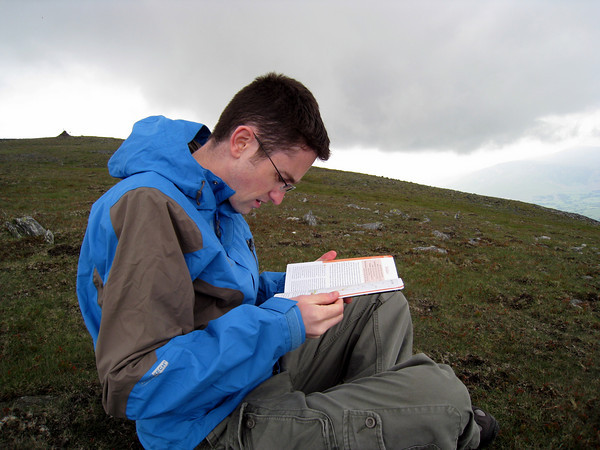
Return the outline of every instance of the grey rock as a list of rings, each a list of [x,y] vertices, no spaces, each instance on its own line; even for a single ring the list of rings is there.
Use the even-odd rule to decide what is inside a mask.
[[[405,219],[409,219],[411,217],[407,214],[402,212],[401,210],[394,208],[389,211],[390,214],[400,216]]]
[[[316,226],[317,224],[317,220],[315,216],[313,215],[312,211],[309,211],[308,213],[303,216],[305,217],[303,217],[306,223],[311,226]]]
[[[52,245],[54,244],[54,235],[50,230],[46,230],[45,234],[44,235],[44,240],[47,244]]]
[[[347,207],[360,210],[370,210],[370,208],[366,207],[361,207],[355,204],[348,204]]]
[[[6,222],[5,225],[14,237],[19,238],[26,236],[44,236],[47,240],[51,238],[52,244],[54,241],[53,233],[46,229],[34,219],[28,215],[23,217],[14,219],[12,222]]]
[[[581,309],[582,307],[580,306],[582,302],[581,300],[574,298],[570,300],[570,302],[571,306]]]
[[[425,247],[417,247],[413,248],[414,251],[425,252],[433,252],[443,254],[447,254],[447,250],[434,246],[429,246]]]
[[[587,245],[585,244],[581,244],[581,246],[577,247],[572,247],[571,250],[578,252],[582,252],[585,247],[586,249]]]
[[[444,233],[437,230],[434,230],[432,234],[437,238],[443,240],[450,240],[450,236]]]

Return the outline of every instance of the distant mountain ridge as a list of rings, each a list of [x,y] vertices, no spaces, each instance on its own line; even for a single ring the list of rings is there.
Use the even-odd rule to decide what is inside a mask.
[[[600,147],[586,147],[563,151],[540,159],[510,162],[500,164],[468,174],[455,180],[448,184],[450,188],[466,192],[527,202],[568,212],[580,214],[600,221]]]

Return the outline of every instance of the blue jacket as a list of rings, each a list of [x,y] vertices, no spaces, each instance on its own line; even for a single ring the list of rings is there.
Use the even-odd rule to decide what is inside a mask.
[[[305,340],[305,330],[296,301],[272,297],[283,290],[284,273],[259,273],[252,235],[244,218],[232,208],[228,199],[235,192],[219,178],[199,165],[191,155],[188,144],[192,139],[202,146],[210,135],[208,128],[198,123],[169,119],[159,116],[145,119],[135,124],[130,136],[113,155],[108,164],[111,175],[122,179],[93,205],[80,256],[77,280],[77,292],[83,317],[93,339],[99,376],[103,387],[103,404],[109,414],[136,420],[139,440],[147,448],[193,448],[236,407],[247,393],[272,375],[273,367],[281,356],[299,346]]]

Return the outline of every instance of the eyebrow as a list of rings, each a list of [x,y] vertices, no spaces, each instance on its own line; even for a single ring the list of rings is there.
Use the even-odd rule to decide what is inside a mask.
[[[285,177],[285,179],[287,182],[288,183],[294,185],[300,182],[297,180],[292,176],[284,169],[282,173]]]
[[[300,180],[296,180],[284,167],[284,169],[278,168],[279,171],[284,179],[284,183],[285,182],[289,184],[294,185],[300,182]],[[267,154],[269,156],[272,158],[271,156]]]

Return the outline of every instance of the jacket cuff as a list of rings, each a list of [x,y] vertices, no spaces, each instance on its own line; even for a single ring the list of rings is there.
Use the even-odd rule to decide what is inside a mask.
[[[301,314],[296,301],[279,297],[277,298],[273,297],[264,302],[260,307],[264,309],[267,309],[278,312],[284,315],[287,323],[290,335],[290,351],[295,349],[301,345],[305,339],[305,329]]]

